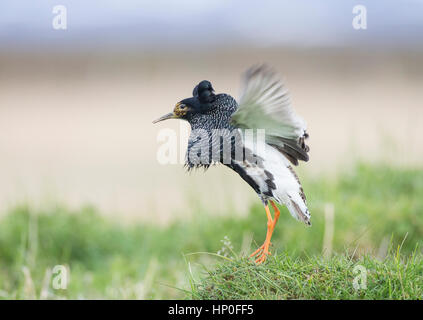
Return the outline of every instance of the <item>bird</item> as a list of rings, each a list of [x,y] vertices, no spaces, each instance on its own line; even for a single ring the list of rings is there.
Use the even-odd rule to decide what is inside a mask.
[[[231,95],[224,93],[216,94],[210,81],[204,80],[194,87],[192,96],[176,103],[173,111],[152,122],[156,123],[169,119],[179,119],[187,121],[191,127],[185,159],[185,166],[188,172],[196,168],[208,169],[212,165],[221,164],[233,170],[254,189],[263,204],[267,218],[267,231],[264,243],[249,256],[258,264],[263,263],[270,254],[271,238],[280,215],[280,210],[276,204],[285,205],[292,216],[307,225],[311,225],[311,218],[303,188],[293,166],[297,166],[300,160],[307,162],[309,158],[309,146],[304,143],[308,136],[306,122],[294,112],[289,93],[284,83],[273,68],[264,64],[250,67],[242,76],[240,97],[237,102]],[[256,131],[256,141],[245,133]],[[273,210],[274,214],[272,218],[269,203]],[[260,142],[258,132],[262,132]]]

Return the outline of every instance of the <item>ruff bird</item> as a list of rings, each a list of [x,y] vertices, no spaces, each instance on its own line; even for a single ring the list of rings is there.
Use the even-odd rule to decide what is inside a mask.
[[[206,80],[202,81],[194,88],[192,97],[184,99],[177,103],[173,111],[157,119],[153,123],[169,119],[180,119],[188,121],[191,127],[185,165],[188,171],[202,166],[205,170],[212,164],[221,163],[238,173],[255,191],[263,203],[267,217],[267,232],[264,244],[250,255],[259,264],[265,261],[270,252],[271,238],[280,214],[276,203],[286,206],[292,216],[310,226],[310,213],[307,207],[306,198],[298,177],[293,169],[293,165],[298,165],[298,160],[309,161],[308,148],[304,140],[308,138],[305,121],[294,112],[286,87],[273,70],[264,65],[252,67],[246,71],[243,78],[241,96],[238,102],[228,94],[216,94],[210,82]],[[253,139],[247,137],[247,132],[252,132]],[[263,144],[259,144],[259,133],[260,131]],[[269,202],[274,212],[273,218],[269,207]]]

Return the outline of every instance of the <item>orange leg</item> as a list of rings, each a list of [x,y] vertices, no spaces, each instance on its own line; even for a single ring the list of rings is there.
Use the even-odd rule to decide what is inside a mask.
[[[258,258],[254,261],[258,264],[260,264],[266,260],[268,255],[270,255],[269,247],[271,243],[270,241],[276,224],[279,218],[280,212],[276,205],[275,205],[273,201],[270,201],[275,213],[274,219],[272,219],[270,211],[268,206],[267,205],[265,206],[266,214],[268,219],[267,224],[267,229],[266,238],[264,244],[261,246],[254,252],[249,256],[251,257],[256,257]]]
[[[279,218],[280,214],[280,212],[278,208],[273,201],[270,200],[270,202],[273,208],[275,213],[274,222],[274,226],[275,226]]]

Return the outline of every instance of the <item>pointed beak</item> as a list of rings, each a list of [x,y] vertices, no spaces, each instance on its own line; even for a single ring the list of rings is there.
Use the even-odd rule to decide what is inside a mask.
[[[174,119],[178,117],[172,112],[170,113],[169,113],[153,121],[153,124],[169,119]]]

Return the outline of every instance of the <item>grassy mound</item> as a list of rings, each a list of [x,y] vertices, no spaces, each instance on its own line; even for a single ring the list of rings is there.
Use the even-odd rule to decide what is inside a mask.
[[[364,256],[358,260],[352,258],[345,255],[336,255],[328,260],[320,257],[306,258],[294,258],[287,254],[282,254],[275,257],[270,257],[264,265],[255,266],[250,259],[241,259],[218,265],[213,271],[208,271],[206,276],[198,283],[193,285],[192,295],[194,299],[356,299],[423,299],[423,260],[421,255],[413,255],[406,259],[402,259],[399,254],[391,254],[382,261],[370,256]]]

